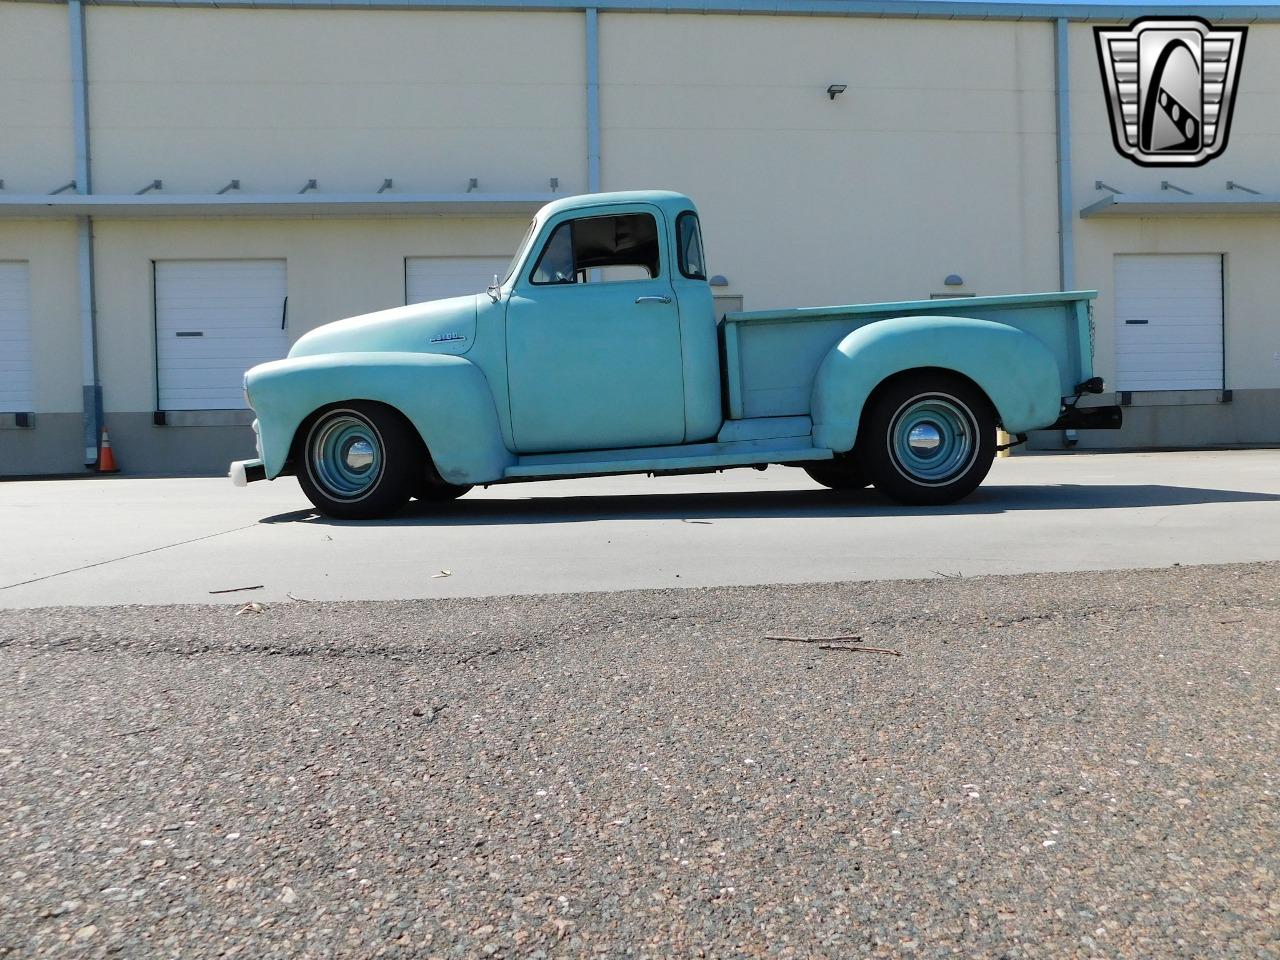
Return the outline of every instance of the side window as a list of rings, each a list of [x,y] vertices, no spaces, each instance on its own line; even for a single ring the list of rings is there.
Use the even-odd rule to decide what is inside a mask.
[[[698,218],[694,213],[686,211],[678,216],[677,223],[678,264],[682,275],[691,279],[706,280],[705,262]]]
[[[649,214],[623,214],[615,216],[591,217],[561,223],[552,233],[532,273],[531,282],[538,285],[607,282],[654,278],[660,275],[659,241],[655,218]]]
[[[574,263],[572,222],[566,222],[557,227],[550,238],[535,268],[531,281],[536,284],[571,284],[576,282]]]

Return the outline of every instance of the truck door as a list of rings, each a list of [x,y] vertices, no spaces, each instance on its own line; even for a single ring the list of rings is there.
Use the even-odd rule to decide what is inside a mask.
[[[585,450],[681,443],[684,438],[685,413],[679,314],[659,224],[661,212],[645,204],[627,204],[597,215],[576,211],[548,222],[541,248],[528,259],[514,285],[507,308],[507,361],[512,429],[517,450],[524,453]]]

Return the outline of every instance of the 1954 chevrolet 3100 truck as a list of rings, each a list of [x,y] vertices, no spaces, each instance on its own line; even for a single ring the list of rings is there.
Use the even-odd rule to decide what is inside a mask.
[[[838,491],[873,486],[907,504],[946,504],[969,494],[986,476],[997,448],[997,426],[1014,435],[1045,428],[1117,428],[1119,407],[1076,407],[1082,395],[1103,389],[1092,370],[1089,291],[736,313],[715,318],[695,205],[679,193],[648,191],[570,197],[541,208],[506,272],[485,292],[378,312],[321,326],[298,339],[286,359],[256,366],[245,375],[246,398],[255,412],[260,458],[231,464],[236,485],[293,473],[320,512],[342,518],[379,518],[400,509],[409,499],[450,500],[478,484],[630,473],[677,474],[776,464],[800,466],[816,481]]]

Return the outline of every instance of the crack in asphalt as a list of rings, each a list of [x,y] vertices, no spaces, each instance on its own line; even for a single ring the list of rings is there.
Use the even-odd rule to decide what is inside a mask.
[[[52,579],[69,574],[99,567],[185,545],[199,542],[256,527],[260,524],[256,522],[239,527],[181,541],[167,544],[128,554],[67,569],[25,580],[0,586],[0,591],[11,589]]]

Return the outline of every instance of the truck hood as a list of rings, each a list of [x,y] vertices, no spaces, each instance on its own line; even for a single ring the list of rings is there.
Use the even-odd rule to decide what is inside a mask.
[[[475,339],[478,295],[459,297],[421,303],[375,312],[330,323],[304,334],[289,351],[289,358],[351,352],[411,352],[458,355],[468,352]]]

